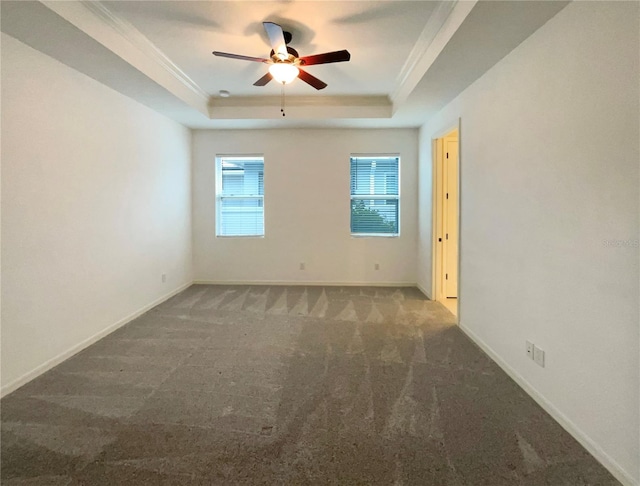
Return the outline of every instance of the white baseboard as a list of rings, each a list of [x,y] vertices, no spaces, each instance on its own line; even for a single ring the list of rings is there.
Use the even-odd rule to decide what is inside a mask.
[[[527,381],[498,355],[495,351],[466,326],[460,322],[459,326],[462,331],[475,343],[532,398],[590,453],[619,481],[625,486],[640,486],[638,482],[613,459],[600,448],[599,446]]]
[[[143,314],[152,308],[167,300],[182,291],[191,286],[191,281],[168,293],[151,303],[144,306],[135,312],[111,325],[60,354],[38,366],[34,369],[0,388],[0,398],[5,396],[74,355],[131,321]]]
[[[416,282],[349,282],[327,281],[295,281],[273,280],[246,280],[242,281],[226,280],[194,280],[193,284],[224,285],[275,285],[298,286],[353,286],[376,287],[416,287]]]
[[[417,283],[416,286],[429,300],[433,300],[428,291],[421,285]]]

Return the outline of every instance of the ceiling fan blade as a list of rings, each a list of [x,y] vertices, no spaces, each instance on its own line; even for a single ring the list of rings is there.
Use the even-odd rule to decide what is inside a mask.
[[[351,56],[347,50],[340,50],[342,51],[337,51],[302,57],[300,60],[303,65],[310,65],[332,63],[349,61]]]
[[[324,89],[328,85],[322,81],[314,76],[299,68],[298,78],[305,82],[313,87],[318,90]]]
[[[273,77],[268,71],[266,74],[254,83],[254,86],[264,86],[268,83],[273,79]]]
[[[264,58],[260,58],[240,55],[222,52],[217,51],[213,51],[213,55],[220,57],[224,57],[234,59],[235,59],[258,62],[268,62],[269,60]]]
[[[281,26],[272,22],[263,22],[264,27],[270,40],[271,46],[275,54],[279,55],[279,57],[284,60],[288,58],[288,54],[285,40],[283,31]]]

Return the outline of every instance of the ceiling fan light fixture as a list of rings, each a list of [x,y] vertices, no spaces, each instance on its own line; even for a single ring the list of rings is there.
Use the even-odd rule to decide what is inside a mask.
[[[281,26],[273,22],[262,22],[272,47],[268,58],[253,57],[217,51],[213,51],[214,56],[269,64],[269,72],[252,84],[256,86],[266,86],[272,79],[283,85],[290,83],[297,77],[303,82],[318,90],[326,88],[327,84],[304,70],[297,68],[301,65],[306,66],[350,61],[351,55],[347,50],[336,51],[300,57],[296,50],[288,45],[292,38],[291,33],[283,30]]]
[[[299,73],[299,69],[294,64],[286,62],[279,62],[272,64],[269,68],[269,72],[278,83],[283,84],[289,84],[297,77]]]

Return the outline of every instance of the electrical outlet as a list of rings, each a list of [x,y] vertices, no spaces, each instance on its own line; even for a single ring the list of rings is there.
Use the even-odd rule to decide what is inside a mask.
[[[374,270],[379,270],[380,266],[379,263],[375,263],[374,266]]]
[[[526,341],[526,353],[528,358],[532,360],[534,360],[534,345],[532,342],[528,341]]]
[[[161,276],[161,280],[163,284],[164,283],[166,282],[166,274],[163,273]]]
[[[539,366],[544,367],[545,365],[545,351],[540,348],[536,346],[534,346],[534,360]]]
[[[303,262],[302,261],[299,265],[299,269],[301,270],[305,270],[305,263]]]

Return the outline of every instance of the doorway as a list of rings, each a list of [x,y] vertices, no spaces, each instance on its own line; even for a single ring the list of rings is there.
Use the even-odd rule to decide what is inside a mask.
[[[435,300],[441,303],[456,316],[458,315],[458,299],[459,207],[459,130],[457,127],[445,133],[442,137],[433,140],[433,157],[434,163],[433,186],[433,214],[434,282],[433,294]]]

